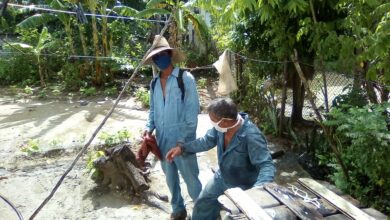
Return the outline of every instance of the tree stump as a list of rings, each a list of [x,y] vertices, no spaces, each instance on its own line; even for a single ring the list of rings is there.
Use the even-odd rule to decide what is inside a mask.
[[[138,163],[134,154],[126,144],[122,144],[110,148],[105,151],[105,156],[101,157],[94,161],[95,168],[99,170],[102,175],[96,180],[98,184],[102,184],[104,186],[108,186],[121,190],[127,190],[132,191],[136,193],[141,193],[150,188],[146,180],[146,176],[143,176],[142,170],[140,170],[140,166]]]
[[[133,192],[137,196],[141,197],[146,202],[150,205],[158,208],[168,213],[169,213],[169,208],[164,204],[159,203],[158,200],[167,202],[169,198],[165,195],[162,195],[156,192],[150,191],[146,172],[142,171],[134,153],[130,149],[130,144],[120,144],[104,151],[105,155],[94,161],[94,165],[101,175],[95,181],[99,184],[110,187],[112,189]]]

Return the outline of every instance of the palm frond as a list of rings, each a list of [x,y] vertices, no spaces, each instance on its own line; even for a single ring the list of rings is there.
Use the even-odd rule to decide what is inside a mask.
[[[164,3],[167,1],[165,0],[153,0],[149,1],[146,5],[147,10],[148,9],[155,8],[159,8],[159,5]]]
[[[134,16],[140,17],[147,18],[148,18],[156,14],[170,14],[170,12],[164,9],[154,8],[150,9],[146,9],[142,11],[141,11]]]
[[[202,17],[197,14],[190,12],[192,13],[188,13],[187,10],[185,16],[190,21],[194,28],[195,33],[199,40],[204,41],[209,37],[209,29]]]
[[[18,27],[25,28],[33,28],[38,27],[51,21],[55,19],[56,19],[55,15],[47,14],[37,14],[27,18],[18,24],[17,25]]]
[[[138,12],[139,14],[139,11],[133,8],[126,6],[115,6],[113,9],[113,11],[122,16],[135,16]]]

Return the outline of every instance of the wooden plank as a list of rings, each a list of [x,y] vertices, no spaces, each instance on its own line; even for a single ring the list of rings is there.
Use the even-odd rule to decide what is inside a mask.
[[[319,196],[327,200],[330,204],[334,205],[336,209],[340,210],[341,212],[354,219],[365,220],[374,220],[374,218],[362,211],[358,208],[339,196],[326,188],[314,180],[307,178],[301,178],[297,180],[299,182],[308,189]]]
[[[336,209],[325,200],[326,199],[319,198],[313,193],[305,188],[301,185],[297,183],[298,184],[288,184],[291,186],[287,187],[296,195],[294,191],[291,187],[292,186],[301,192],[298,193],[302,195],[300,196],[307,195],[308,200],[309,199],[312,198],[316,198],[319,205],[319,207],[313,204],[314,203],[306,202],[304,200],[304,205],[309,207],[310,208],[315,209],[324,217],[331,215],[337,214],[339,211]]]
[[[259,206],[241,189],[237,187],[236,188],[232,188],[225,191],[225,193],[236,205],[250,220],[272,220],[272,218]]]
[[[281,202],[285,205],[294,213],[300,218],[304,220],[319,219],[323,219],[323,217],[316,209],[310,208],[307,206],[301,203],[302,199],[299,198],[294,195],[291,191],[284,187],[278,186],[277,184],[273,183],[269,183],[265,185],[265,189],[274,196]]]
[[[234,215],[239,214],[240,212],[240,211],[236,205],[225,195],[220,195],[217,200],[222,205],[222,209],[227,211]]]
[[[362,209],[362,211],[366,212],[368,214],[378,220],[385,220],[389,219],[388,216],[387,216],[384,214],[373,208],[369,208],[365,209]]]
[[[317,182],[324,186],[331,191],[338,195],[352,204],[357,207],[361,209],[361,208],[365,208],[364,205],[354,198],[348,194],[347,194],[343,192],[334,185],[330,184],[329,182],[318,180]]]
[[[265,189],[256,187],[246,190],[245,189],[246,194],[262,208],[264,208],[263,209],[281,205],[280,204],[280,202],[267,192]],[[220,202],[224,208],[234,214],[238,209],[231,200],[225,196],[227,195],[222,195],[218,197],[219,204]]]
[[[280,205],[280,202],[267,192],[265,189],[255,187],[257,188],[253,188],[246,190],[245,189],[246,194],[256,202],[259,206],[263,208],[263,209]]]
[[[245,189],[246,194],[253,200],[255,201],[255,203],[264,209],[267,208],[278,206],[280,205],[280,202],[271,195],[264,189],[255,187],[257,188],[253,188],[246,190]],[[233,214],[237,214],[241,212],[240,211],[236,205],[225,195],[222,195],[218,197],[219,204],[220,203],[221,203],[224,209],[228,211]]]
[[[368,209],[363,209],[361,210],[375,218],[377,220],[387,220],[388,218],[387,216],[377,210],[376,210],[372,208],[366,208]],[[350,218],[343,214],[338,214],[330,216],[324,219],[329,220],[349,220]]]
[[[284,205],[280,205],[280,206],[269,208],[264,209],[268,214],[268,215],[272,217],[273,220],[296,220],[297,218],[295,214],[288,208]]]

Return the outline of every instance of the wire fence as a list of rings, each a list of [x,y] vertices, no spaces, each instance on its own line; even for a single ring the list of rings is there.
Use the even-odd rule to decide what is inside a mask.
[[[332,72],[325,72],[326,89],[325,87],[323,78],[322,73],[316,72],[313,78],[313,80],[309,80],[309,87],[313,94],[314,102],[319,111],[323,116],[326,112],[328,106],[330,111],[333,105],[333,101],[337,97],[348,92],[348,88],[353,85],[353,79],[338,73]],[[306,93],[306,94],[303,106],[302,113],[303,118],[307,120],[313,120],[315,117],[314,109],[312,107],[309,101]],[[287,91],[287,98],[286,103],[285,116],[287,117],[291,116],[292,111],[293,99],[293,92],[290,88]]]
[[[312,93],[315,106],[321,115],[323,116],[332,109],[335,105],[338,97],[348,94],[355,83],[361,86],[361,90],[364,91],[363,85],[367,85],[369,84],[373,85],[374,97],[380,103],[389,100],[389,93],[383,97],[383,91],[385,90],[390,91],[390,86],[383,85],[375,81],[371,81],[363,78],[355,78],[355,79],[347,74],[333,71],[326,71],[322,72],[316,71],[311,79],[308,79],[309,88]],[[231,67],[233,74],[236,79],[240,78],[240,69],[242,70],[246,68],[245,64],[248,62],[254,62],[259,64],[257,65],[269,65],[267,64],[279,65],[292,64],[291,60],[282,61],[264,60],[249,58],[236,52],[230,51],[230,55],[229,58]],[[305,95],[303,103],[302,116],[306,120],[313,120],[316,118],[315,111],[310,102],[307,91],[305,89]],[[292,88],[287,87],[286,96],[286,103],[284,113],[284,117],[289,117],[292,115],[293,105],[293,92]],[[280,112],[281,108],[282,96],[281,92],[275,92],[274,96],[268,102],[275,102],[276,112]],[[272,86],[279,88],[273,88],[273,89],[282,91],[282,87],[278,87],[275,82],[271,82]],[[237,61],[240,60],[244,63],[242,68],[237,67]],[[260,92],[260,96],[270,98],[266,94],[266,90]],[[300,62],[301,65],[305,65],[313,68],[315,66]],[[365,99],[369,100],[367,93]],[[265,85],[270,82],[264,82]]]

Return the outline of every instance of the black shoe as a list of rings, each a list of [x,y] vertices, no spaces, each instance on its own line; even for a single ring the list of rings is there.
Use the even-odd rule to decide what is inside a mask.
[[[172,213],[170,217],[170,220],[185,220],[187,216],[187,213],[185,209],[177,213]]]

